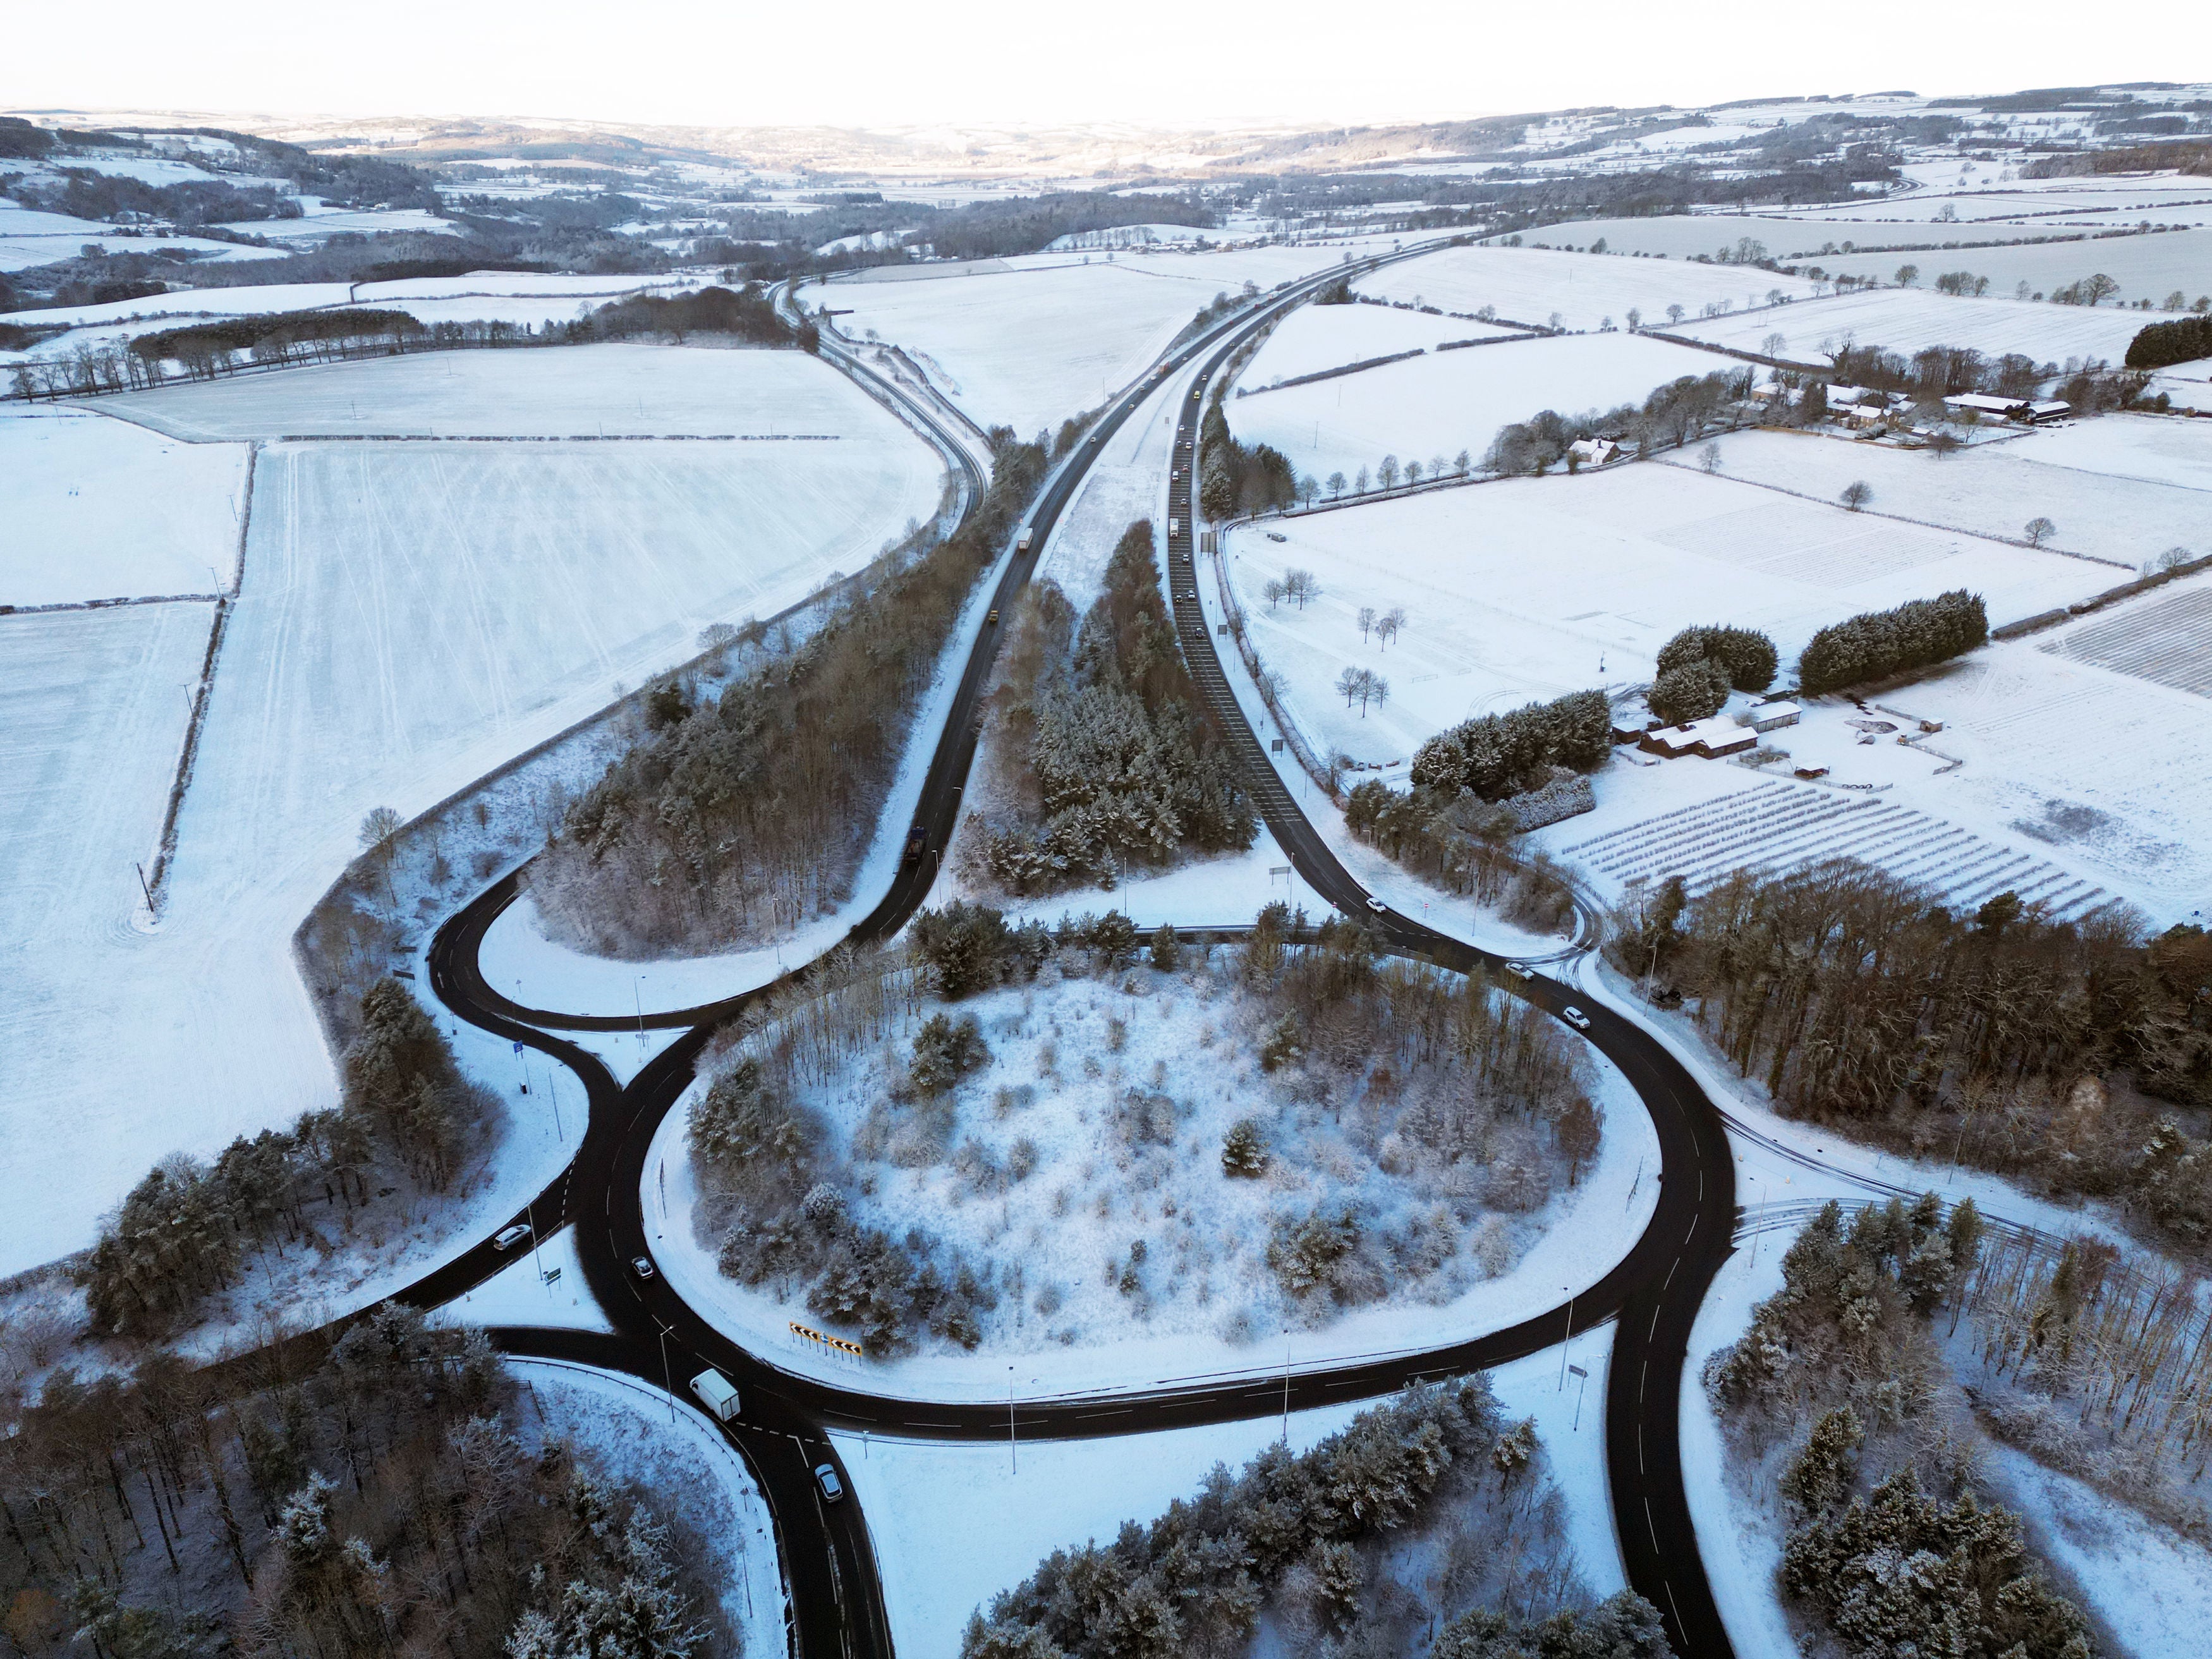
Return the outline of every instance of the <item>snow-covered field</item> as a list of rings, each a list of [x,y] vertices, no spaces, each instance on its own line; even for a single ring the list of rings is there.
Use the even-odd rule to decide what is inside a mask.
[[[1796,492],[1821,502],[1833,502],[1847,484],[1862,480],[1874,490],[1866,510],[2009,540],[2022,539],[2027,521],[2041,516],[2056,525],[2045,545],[2115,562],[2102,585],[2112,586],[2176,545],[2212,554],[2212,422],[2118,414],[1974,446],[1948,457],[1806,432],[1752,429],[1720,438],[1721,476]],[[2008,619],[1991,593],[1992,623]],[[1669,462],[1687,467],[1687,457],[1669,456]]]
[[[82,1200],[70,1192],[104,1153],[83,1110],[89,1097],[106,1103],[92,1123],[131,1119],[158,1131],[173,1108],[164,1079],[151,1078],[152,1097],[110,1091],[101,1077],[119,1034],[81,1005],[87,971],[132,974],[142,996],[167,999],[176,993],[149,972],[157,943],[133,926],[143,902],[132,862],[151,858],[187,719],[185,688],[200,669],[213,606],[181,604],[0,618],[0,881],[8,894],[0,953],[8,963],[0,1024],[0,1167],[9,1170],[14,1197],[0,1225],[0,1260],[10,1273],[86,1243],[92,1215],[112,1203],[169,1142],[138,1146]],[[126,1020],[139,1017],[127,999],[103,1012]]]
[[[1226,410],[1232,430],[1243,443],[1267,442],[1287,456],[1300,473],[1322,480],[1340,471],[1351,480],[1362,467],[1373,471],[1388,454],[1429,467],[1437,456],[1449,460],[1464,448],[1479,463],[1501,427],[1551,408],[1566,415],[1641,403],[1654,388],[1683,375],[1698,376],[1737,367],[1728,358],[1634,335],[1615,333],[1522,340],[1406,360],[1352,374],[1229,400]]]
[[[24,606],[136,596],[214,592],[230,585],[235,566],[249,454],[245,445],[190,445],[96,413],[14,404],[0,417],[0,603]]]
[[[2122,305],[2148,298],[2157,308],[2172,291],[2181,290],[2189,302],[2212,289],[2212,228],[2184,231],[2076,241],[2028,244],[1909,254],[1836,254],[1817,261],[1832,275],[1848,274],[1888,282],[1903,262],[1919,264],[1925,283],[1932,271],[1964,269],[1990,278],[1991,293],[2009,293],[2023,280],[2033,292],[2049,294],[2096,272],[2108,274],[2120,284],[2117,299]],[[2137,317],[2138,323],[2159,320],[2155,309],[2152,315]]]
[[[1771,289],[1797,299],[1813,293],[1811,283],[1766,270],[1571,253],[1555,249],[1468,246],[1451,248],[1387,268],[1353,283],[1355,291],[1395,301],[1413,301],[1468,316],[1491,306],[1500,319],[1542,325],[1556,312],[1571,331],[1596,331],[1607,318],[1626,330],[1629,308],[1638,309],[1648,325],[1663,325],[1669,304],[1681,304],[1691,317],[1701,314],[1707,305],[1725,302],[1738,309],[1764,305]],[[1552,227],[1537,234],[1554,242],[1575,240],[1561,234],[1566,228]],[[1693,222],[1654,220],[1631,222],[1652,224]],[[1716,228],[1703,233],[1712,240],[1721,234]]]
[[[0,272],[12,271],[76,258],[88,245],[109,253],[150,252],[163,250],[187,251],[204,259],[224,260],[278,258],[289,250],[280,247],[260,248],[205,238],[179,234],[163,238],[115,234],[110,223],[28,209],[0,197]]]
[[[1472,716],[1584,689],[1649,680],[1658,648],[1680,627],[1723,619],[1770,632],[1788,664],[1816,629],[1855,613],[1964,586],[1985,593],[1993,623],[2036,613],[2111,586],[2124,574],[2108,567],[1868,516],[1680,468],[1627,464],[1595,476],[1514,479],[1238,528],[1224,542],[1229,568],[1262,663],[1283,674],[1292,716],[1322,750],[1335,745],[1367,762],[1403,758],[1434,732]],[[1390,681],[1390,699],[1363,717],[1332,690],[1346,665],[1370,667]],[[1261,586],[1291,567],[1313,570],[1322,591],[1309,606],[1267,605]],[[1357,611],[1404,607],[1406,630],[1387,647],[1361,638]],[[1473,350],[1467,356],[1492,358],[1530,349],[1517,345]],[[1545,341],[1542,347],[1628,343]]]
[[[545,301],[556,315],[568,316],[578,301],[606,301],[626,293],[659,289],[681,282],[696,282],[696,276],[595,275],[501,271],[483,271],[454,277],[420,277],[368,283],[323,283],[251,285],[175,289],[167,295],[5,314],[0,320],[79,327],[137,319],[255,314],[304,309],[482,299]]]
[[[855,1218],[893,1232],[921,1224],[969,1261],[1017,1264],[973,1356],[928,1341],[921,1353],[883,1363],[842,1359],[790,1338],[788,1322],[819,1322],[800,1299],[744,1287],[716,1272],[714,1240],[693,1237],[696,1190],[684,1139],[691,1097],[664,1121],[645,1164],[645,1197],[656,1262],[684,1298],[742,1344],[795,1370],[848,1381],[860,1363],[873,1390],[915,1398],[992,1398],[1015,1363],[1024,1398],[1157,1383],[1188,1376],[1278,1370],[1287,1328],[1295,1365],[1437,1346],[1513,1324],[1598,1279],[1639,1233],[1655,1203],[1658,1149],[1648,1116],[1623,1077],[1593,1051],[1589,1088],[1605,1127],[1601,1151],[1573,1188],[1559,1183],[1543,1206],[1520,1217],[1494,1209],[1514,1256],[1498,1276],[1485,1278],[1470,1244],[1458,1246],[1436,1274],[1401,1285],[1390,1299],[1342,1310],[1290,1302],[1261,1259],[1273,1218],[1304,1216],[1322,1202],[1358,1204],[1370,1234],[1398,1228],[1437,1200],[1422,1176],[1384,1176],[1328,1109],[1292,1105],[1258,1080],[1233,1002],[1178,978],[1139,970],[1148,983],[1135,1000],[1097,981],[1012,988],[969,1000],[957,1012],[978,1017],[994,1060],[957,1091],[953,1143],[975,1139],[1002,1165],[1024,1140],[1035,1169],[1000,1193],[980,1193],[954,1164],[860,1164],[875,1191],[856,1202]],[[1116,1102],[1142,1088],[1170,1091],[1185,1104],[1173,1148],[1126,1145],[1111,1125]],[[808,1095],[842,1149],[881,1091],[864,1056],[835,1085]],[[1219,1146],[1230,1123],[1255,1113],[1267,1124],[1279,1173],[1262,1181],[1233,1182],[1220,1173]],[[1141,1296],[1101,1279],[1102,1263],[1128,1259],[1133,1240],[1146,1240]]]
[[[2039,364],[2094,359],[2117,364],[2123,360],[2129,343],[2149,318],[2111,307],[2081,307],[2002,298],[1951,296],[1921,288],[1888,288],[1803,301],[1784,311],[1685,322],[1669,331],[1731,348],[1817,364],[1845,343],[1881,348],[1907,356],[1931,345],[1972,348],[1991,359],[2012,351],[2026,355]],[[1770,352],[1765,341],[1778,332],[1786,343],[1778,352]],[[1923,270],[1923,283],[1933,283],[1935,270]]]
[[[1218,293],[1235,294],[1248,279],[1262,289],[1389,246],[1376,242],[1189,253],[1133,251],[1090,255],[1088,264],[1002,262],[981,274],[933,275],[924,267],[897,281],[840,282],[805,291],[806,303],[853,309],[836,325],[857,340],[871,331],[905,349],[960,408],[981,424],[1006,423],[1025,436],[1099,404],[1133,379]]]
[[[1415,349],[1430,349],[1444,342],[1509,336],[1513,331],[1502,327],[1389,307],[1355,303],[1345,305],[1306,305],[1297,309],[1275,327],[1237,383],[1246,391],[1255,391],[1279,381],[1377,357]]]
[[[289,951],[291,931],[354,854],[361,817],[380,804],[409,816],[691,653],[702,624],[780,610],[837,569],[855,570],[939,500],[937,457],[835,371],[797,354],[612,349],[450,355],[474,374],[471,425],[529,428],[579,420],[636,422],[638,379],[625,364],[658,357],[690,402],[659,420],[705,413],[714,386],[764,422],[798,390],[807,428],[842,432],[836,443],[278,444],[262,454],[242,592],[222,654],[161,926],[133,931],[137,884],[128,863],[150,848],[204,632],[131,684],[147,720],[175,722],[145,739],[151,803],[104,838],[70,835],[82,791],[131,779],[85,725],[46,732],[42,745],[70,739],[33,794],[60,845],[19,846],[28,873],[85,869],[54,946],[37,952],[37,994],[9,998],[9,1018],[37,1035],[8,1045],[12,1122],[86,1125],[82,1136],[24,1133],[8,1160],[21,1198],[0,1224],[0,1272],[13,1271],[88,1243],[95,1219],[161,1155],[179,1147],[200,1152],[331,1100],[331,1068]],[[225,383],[221,417],[241,431],[273,429],[294,418],[296,380],[313,380],[325,406],[344,406],[348,377],[367,369],[362,406],[374,410],[392,368],[444,368],[445,357],[392,360]],[[134,617],[206,619],[197,605],[129,612]],[[572,365],[567,382],[549,381],[545,363]],[[686,378],[676,366],[692,355],[709,361]]]
[[[589,346],[431,353],[298,368],[271,375],[179,383],[101,399],[100,409],[184,438],[203,441],[275,437],[645,437],[836,438],[824,449],[905,439],[906,428],[837,372],[803,352],[611,343]],[[775,446],[776,465],[806,470],[830,465],[865,472],[874,458],[845,454],[832,461],[800,458],[810,445],[794,442]]]

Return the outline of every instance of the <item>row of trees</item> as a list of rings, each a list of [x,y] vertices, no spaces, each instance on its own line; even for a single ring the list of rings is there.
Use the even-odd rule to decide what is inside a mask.
[[[2124,359],[2129,368],[2149,369],[2212,356],[2212,317],[2199,316],[2148,325],[2135,336]]]
[[[1200,420],[1197,502],[1208,518],[1219,520],[1296,504],[1301,498],[1301,483],[1289,459],[1267,443],[1246,447],[1231,433],[1218,391]]]
[[[772,660],[714,699],[677,684],[651,707],[652,728],[568,809],[560,832],[532,869],[532,889],[546,924],[563,940],[595,954],[629,957],[713,951],[797,922],[843,900],[895,773],[921,695],[934,676],[960,610],[1043,478],[1044,450],[995,430],[992,484],[976,509],[951,538],[890,569],[867,590],[850,597],[799,650]]]
[[[487,1132],[495,1109],[488,1091],[462,1077],[443,1034],[400,983],[388,977],[375,983],[362,1000],[359,1029],[343,1056],[344,1093],[339,1110],[307,1114],[289,1132],[270,1130],[233,1141],[209,1166],[181,1155],[162,1161],[136,1186],[102,1231],[81,1273],[93,1328],[100,1333],[143,1338],[159,1335],[190,1320],[206,1297],[231,1285],[248,1261],[261,1251],[331,1248],[332,1241],[310,1217],[319,1206],[326,1225],[333,1204],[348,1214],[371,1201],[369,1176],[404,1172],[416,1190],[442,1193]]]
[[[83,1381],[64,1370],[48,1377],[34,1405],[15,1404],[0,1443],[0,1589],[11,1651],[40,1659],[90,1650],[110,1659],[191,1659],[230,1652],[248,1659],[384,1659],[394,1653],[437,1650],[463,1659],[547,1659],[587,1652],[600,1659],[685,1659],[696,1651],[732,1651],[704,1541],[658,1520],[640,1497],[581,1466],[560,1443],[531,1444],[519,1431],[521,1397],[479,1333],[426,1323],[422,1314],[387,1305],[349,1329],[319,1364],[301,1371],[273,1357],[243,1384],[161,1351],[130,1370]]]
[[[1553,766],[1589,771],[1603,763],[1610,752],[1611,708],[1602,691],[1572,692],[1547,703],[1531,703],[1505,714],[1479,716],[1427,739],[1414,754],[1409,778],[1416,788],[1440,791],[1449,799],[1465,790],[1490,803],[1547,781]]]
[[[1777,878],[1740,872],[1690,899],[1676,883],[1634,891],[1616,918],[1608,949],[1624,972],[1647,974],[1696,1001],[1698,1021],[1730,1061],[1796,1116],[1851,1124],[1854,1133],[1917,1152],[1936,1151],[2010,1175],[2031,1175],[2057,1190],[2109,1196],[2177,1243],[2212,1242],[2212,1159],[2201,1139],[2160,1122],[2160,1101],[2198,1109],[2212,1103],[2212,937],[2185,925],[2148,941],[2132,914],[2108,908],[2075,923],[2055,922],[2002,893],[1970,915],[1953,914],[1921,889],[1854,861],[1838,860]]]
[[[1502,427],[1482,462],[1486,470],[1499,475],[1541,474],[1563,460],[1577,465],[1568,451],[1577,441],[1604,434],[1634,445],[1639,458],[1692,441],[1730,404],[1749,396],[1750,370],[1723,370],[1701,376],[1684,376],[1653,390],[1641,404],[1623,404],[1609,411],[1567,417],[1547,409],[1527,421]]]
[[[1100,594],[1077,627],[1073,609],[1056,583],[1042,581],[1025,599],[996,705],[1009,808],[975,828],[966,854],[977,872],[1011,892],[1027,894],[1086,881],[1112,886],[1126,866],[1161,866],[1188,852],[1212,853],[1247,848],[1256,833],[1256,819],[1232,758],[1204,713],[1162,594],[1152,522],[1139,520],[1126,529],[1107,565]]]
[[[1909,601],[1887,611],[1863,613],[1818,630],[1800,654],[1799,681],[1804,693],[1816,695],[1930,665],[1979,647],[1989,638],[1986,612],[1981,596],[1960,588],[1928,599]]]

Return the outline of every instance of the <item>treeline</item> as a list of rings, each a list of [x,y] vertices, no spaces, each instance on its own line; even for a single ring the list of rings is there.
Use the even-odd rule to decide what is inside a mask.
[[[0,174],[0,192],[33,209],[86,220],[112,221],[130,215],[168,221],[181,229],[195,231],[228,222],[254,222],[298,219],[303,211],[298,198],[263,185],[241,187],[217,179],[187,179],[165,185],[150,185],[136,178],[64,165],[52,168],[46,175]]]
[[[1109,561],[1099,595],[1077,628],[1073,607],[1054,582],[1043,581],[1026,598],[1009,652],[1007,674],[995,701],[1002,746],[1001,771],[1017,796],[1012,812],[975,824],[966,854],[975,870],[1012,893],[1029,894],[1088,880],[1110,888],[1127,866],[1159,866],[1186,854],[1243,850],[1255,840],[1257,822],[1232,758],[1203,713],[1162,593],[1151,521],[1130,524]]]
[[[1802,691],[1812,696],[1875,680],[1948,659],[1984,645],[1988,638],[1988,622],[1982,596],[1960,588],[1930,599],[1909,601],[1887,611],[1864,613],[1820,629],[1800,653],[1799,678]]]
[[[1030,1577],[972,1617],[961,1644],[961,1659],[1068,1659],[1073,1656],[1146,1659],[1241,1650],[1273,1602],[1337,1651],[1407,1651],[1359,1643],[1362,1632],[1392,1644],[1417,1640],[1425,1622],[1395,1579],[1376,1584],[1375,1546],[1433,1526],[1450,1497],[1493,1508],[1527,1474],[1535,1441],[1529,1425],[1506,1425],[1486,1380],[1479,1378],[1413,1388],[1300,1455],[1271,1446],[1234,1476],[1218,1464],[1194,1499],[1176,1501],[1148,1527],[1127,1522],[1112,1543],[1053,1552]],[[1546,1659],[1661,1659],[1668,1651],[1655,1609],[1626,1593],[1587,1613],[1565,1608],[1544,1623]],[[1510,1655],[1497,1640],[1536,1620],[1482,1607],[1445,1628],[1434,1651],[1457,1659]],[[1500,1526],[1492,1534],[1455,1534],[1468,1558],[1481,1559],[1511,1528]],[[1437,1588],[1468,1589],[1467,1571],[1455,1566],[1437,1574]],[[1514,1601],[1510,1574],[1501,1599]]]
[[[397,1164],[420,1190],[441,1194],[486,1133],[495,1109],[487,1091],[462,1077],[445,1036],[399,981],[387,978],[375,983],[362,999],[359,1029],[343,1057],[343,1096],[338,1110],[305,1114],[291,1129],[238,1138],[206,1167],[180,1155],[163,1161],[136,1186],[102,1231],[79,1274],[96,1334],[154,1338],[189,1322],[204,1299],[233,1282],[259,1252],[332,1248],[325,1231],[333,1203],[347,1216],[371,1201],[369,1176]],[[323,1228],[309,1218],[316,1206],[323,1210]]]
[[[599,307],[587,321],[591,337],[611,340],[647,334],[670,337],[680,343],[688,334],[725,334],[756,343],[781,344],[792,343],[793,332],[778,314],[765,289],[754,283],[735,290],[714,285],[689,295],[669,296],[646,295],[629,296]]]
[[[2061,371],[2055,362],[2039,367],[2023,353],[2006,353],[1991,359],[1975,349],[1945,345],[1924,347],[1909,358],[1878,345],[1850,344],[1832,354],[1832,372],[1836,380],[1915,401],[1933,403],[1948,396],[1978,392],[2006,398],[2032,398],[2045,380],[2056,378]]]
[[[1485,470],[1501,475],[1541,474],[1563,459],[1576,465],[1568,453],[1572,443],[1599,435],[1633,444],[1640,459],[1664,447],[1678,447],[1694,439],[1731,404],[1747,397],[1752,376],[1749,370],[1727,370],[1697,377],[1684,376],[1654,390],[1641,404],[1623,404],[1608,412],[1565,417],[1549,409],[1527,421],[1502,427],[1484,459]]]
[[[2197,316],[2148,325],[2134,336],[2124,361],[2129,368],[2150,369],[2212,356],[2212,317]]]
[[[1409,773],[1413,786],[1455,796],[1463,789],[1490,803],[1548,781],[1553,766],[1589,771],[1602,763],[1611,750],[1611,708],[1603,692],[1592,690],[1568,694],[1548,703],[1531,703],[1503,714],[1480,716],[1432,737],[1417,749]]]
[[[153,371],[167,360],[181,362],[190,374],[210,378],[235,354],[246,352],[255,362],[286,362],[303,355],[312,357],[323,350],[372,340],[398,342],[423,335],[424,327],[412,314],[401,310],[361,308],[283,312],[210,320],[137,336],[130,342],[130,353]]]
[[[1690,899],[1677,881],[1632,897],[1615,920],[1607,949],[1623,972],[1653,975],[1667,997],[1694,998],[1699,1024],[1743,1075],[1759,1079],[1789,1115],[1850,1125],[1854,1133],[1916,1152],[1932,1146],[2001,1174],[2032,1176],[2057,1191],[2111,1198],[2175,1242],[2212,1243],[2212,1152],[2197,1136],[2160,1122],[2176,1106],[2194,1113],[2212,1105],[2212,936],[2185,924],[2148,941],[2130,914],[2110,908],[2071,923],[2054,921],[2004,892],[1969,915],[1953,913],[1922,889],[1852,861],[1837,860],[1776,878],[1740,872]]]
[[[1832,1200],[1802,1231],[1784,1255],[1783,1289],[1755,1309],[1749,1333],[1711,1361],[1706,1380],[1739,1427],[1789,1433],[1809,1418],[1812,1426],[1778,1482],[1792,1517],[1779,1577],[1784,1595],[1853,1653],[1936,1650],[1993,1659],[2089,1659],[2088,1625],[2077,1607],[2053,1589],[2026,1547],[2019,1516],[1977,1496],[1972,1444],[1961,1443],[1938,1409],[1948,1372],[1929,1328],[1936,1310],[1957,1300],[1980,1252],[1981,1221],[1969,1200],[1946,1214],[1932,1192],[1909,1206],[1900,1198],[1859,1210],[1847,1228]],[[2046,1335],[2060,1329],[2054,1306],[2044,1321]]]
[[[792,925],[843,901],[902,753],[919,700],[936,674],[954,624],[979,575],[998,555],[1047,471],[1045,452],[994,429],[993,478],[983,499],[957,532],[842,603],[806,644],[710,698],[679,683],[663,687],[649,705],[650,730],[568,810],[561,830],[532,867],[530,885],[541,916],[557,938],[594,954],[628,957],[713,951]]]
[[[1231,434],[1218,394],[1209,402],[1200,423],[1198,501],[1208,518],[1218,520],[1295,504],[1300,497],[1299,481],[1289,459],[1269,445],[1244,446]]]
[[[1001,201],[978,201],[928,214],[909,240],[928,243],[939,258],[979,258],[1042,252],[1061,236],[1153,222],[1210,228],[1218,222],[1211,209],[1195,198],[1182,196],[1127,194],[1101,191],[1056,192]]]
[[[1345,807],[1347,829],[1410,870],[1484,903],[1498,905],[1509,920],[1541,933],[1563,928],[1575,915],[1571,890],[1563,873],[1542,853],[1523,860],[1509,850],[1523,826],[1515,810],[1601,764],[1611,750],[1611,707],[1602,692],[1587,691],[1464,722],[1425,741],[1414,754],[1407,792],[1394,791],[1378,780],[1364,781],[1349,791]]]
[[[527,1444],[516,1430],[526,1406],[479,1333],[427,1323],[420,1313],[387,1305],[347,1331],[320,1364],[302,1373],[273,1361],[243,1389],[165,1352],[88,1381],[61,1369],[47,1377],[35,1404],[13,1404],[0,1463],[0,1581],[11,1652],[36,1659],[89,1650],[107,1659],[190,1659],[228,1653],[247,1659],[385,1659],[395,1653],[439,1651],[457,1659],[676,1659],[735,1649],[719,1606],[720,1577],[703,1541],[658,1519],[641,1495],[580,1466],[562,1443]]]

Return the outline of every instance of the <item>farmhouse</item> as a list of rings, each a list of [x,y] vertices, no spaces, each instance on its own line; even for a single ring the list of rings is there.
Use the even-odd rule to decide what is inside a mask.
[[[1621,452],[1618,442],[1601,437],[1592,437],[1576,441],[1569,446],[1568,453],[1581,465],[1601,466],[1617,459]]]

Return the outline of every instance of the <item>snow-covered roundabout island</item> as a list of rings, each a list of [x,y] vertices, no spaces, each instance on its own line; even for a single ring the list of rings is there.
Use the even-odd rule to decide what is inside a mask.
[[[1641,1233],[1656,1200],[1659,1158],[1649,1118],[1620,1073],[1566,1029],[1478,981],[1380,956],[1351,924],[1325,925],[1309,945],[1287,944],[1267,915],[1249,943],[1209,946],[1139,935],[1120,917],[1012,928],[990,910],[958,906],[918,920],[908,952],[848,963],[722,1047],[660,1127],[645,1169],[644,1204],[656,1262],[684,1298],[747,1348],[786,1368],[915,1398],[1044,1396],[1238,1373],[1262,1375],[1465,1340],[1555,1306],[1593,1284]]]

